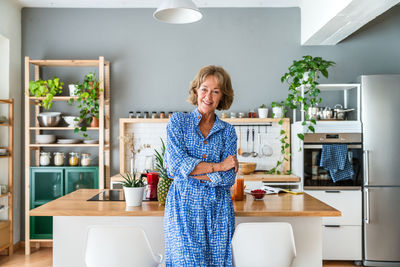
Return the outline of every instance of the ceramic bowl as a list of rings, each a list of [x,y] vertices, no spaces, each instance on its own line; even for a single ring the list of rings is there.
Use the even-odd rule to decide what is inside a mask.
[[[255,171],[256,167],[257,164],[252,162],[239,162],[239,171],[240,173],[245,175],[253,173]]]
[[[257,190],[253,190],[252,189],[251,194],[254,198],[255,200],[259,200],[263,199],[266,194],[266,191],[259,189],[255,189]]]
[[[78,124],[79,126],[81,120],[80,119],[79,117],[75,116],[63,116],[64,121],[68,124],[68,127],[74,127],[72,128],[78,127]],[[79,121],[75,121],[76,118]]]
[[[56,135],[40,134],[38,135],[36,135],[36,143],[43,144],[48,144],[55,143],[56,139]]]

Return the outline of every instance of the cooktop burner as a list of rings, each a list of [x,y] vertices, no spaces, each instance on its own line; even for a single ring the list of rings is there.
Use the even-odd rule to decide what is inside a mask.
[[[124,194],[122,190],[106,190],[97,194],[91,198],[86,201],[125,201],[125,199]]]

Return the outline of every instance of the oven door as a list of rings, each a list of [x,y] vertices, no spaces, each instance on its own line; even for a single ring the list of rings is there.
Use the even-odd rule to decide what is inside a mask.
[[[343,180],[338,182],[334,183],[328,171],[323,168],[318,165],[320,165],[320,161],[322,149],[322,144],[304,144],[304,187],[311,187],[361,187],[363,179],[363,157],[362,148],[361,144],[348,144],[348,159],[352,165],[354,173],[352,179]]]

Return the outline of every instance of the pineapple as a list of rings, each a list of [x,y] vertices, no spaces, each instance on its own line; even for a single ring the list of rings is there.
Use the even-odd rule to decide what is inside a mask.
[[[164,205],[165,205],[165,203],[168,191],[173,181],[173,180],[168,177],[166,168],[164,164],[165,144],[163,140],[161,139],[162,146],[161,147],[161,153],[156,150],[153,151],[155,151],[156,163],[156,169],[160,174],[160,179],[157,186],[157,193],[159,204]]]

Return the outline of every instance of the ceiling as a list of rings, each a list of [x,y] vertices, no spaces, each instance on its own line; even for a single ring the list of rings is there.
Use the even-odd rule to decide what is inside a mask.
[[[231,7],[238,8],[255,8],[259,7],[266,8],[280,8],[299,7],[301,14],[301,45],[335,45],[356,31],[364,25],[394,6],[400,3],[400,0],[193,0],[199,8],[227,8]],[[62,8],[156,8],[160,4],[162,0],[13,0],[19,3],[21,7]]]

